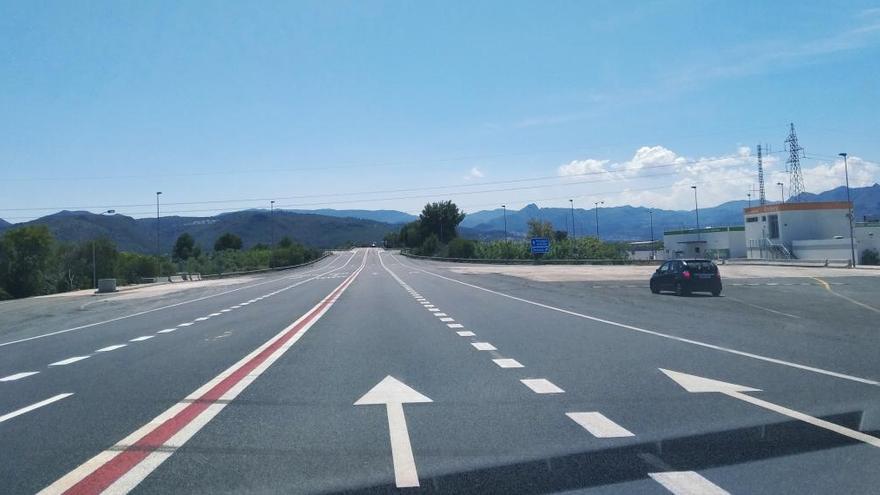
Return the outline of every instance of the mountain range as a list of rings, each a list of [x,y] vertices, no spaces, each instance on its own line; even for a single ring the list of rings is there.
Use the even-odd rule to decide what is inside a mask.
[[[159,227],[161,250],[168,253],[179,235],[187,231],[203,249],[210,250],[217,237],[228,231],[242,237],[246,248],[258,243],[270,244],[273,234],[276,241],[287,235],[297,242],[320,248],[332,248],[350,243],[359,244],[380,243],[386,233],[399,230],[404,223],[417,219],[416,215],[394,210],[275,210],[273,217],[268,210],[251,209],[208,217],[161,216]],[[121,250],[153,254],[156,248],[156,218],[136,219],[122,215],[102,215],[80,211],[62,211],[24,223],[12,224],[0,219],[0,231],[19,225],[47,225],[56,238],[63,241],[82,241],[104,236],[114,240]],[[667,210],[628,206],[602,208],[598,209],[598,227],[600,236],[607,240],[650,240],[652,219],[654,237],[660,239],[664,230],[693,227],[696,223],[695,211]],[[551,222],[555,229],[570,232],[574,216],[574,236],[595,235],[597,211],[593,209],[543,208],[531,203],[520,210],[506,210],[506,232],[512,238],[526,237],[528,220],[534,218]],[[465,238],[489,240],[503,238],[505,234],[505,212],[501,209],[470,212],[460,226],[460,234]],[[749,204],[745,201],[730,201],[714,207],[699,208],[700,226],[742,225],[742,210]],[[857,218],[877,219],[880,215],[880,183],[867,187],[850,189]],[[846,187],[839,187],[819,194],[805,193],[797,199],[804,201],[837,201],[846,199]]]

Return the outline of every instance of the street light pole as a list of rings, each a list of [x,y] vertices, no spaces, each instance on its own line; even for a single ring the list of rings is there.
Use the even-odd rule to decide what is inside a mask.
[[[273,266],[274,248],[275,244],[274,229],[274,208],[275,200],[270,200],[270,257],[269,264],[271,268]]]
[[[160,239],[160,223],[159,198],[162,193],[161,191],[156,192],[156,210],[157,214],[156,243],[157,270],[157,277],[156,282],[161,275],[161,262]]]
[[[838,154],[844,158],[845,169],[846,189],[847,193],[848,209],[849,227],[850,231],[852,264],[850,265],[854,268],[856,264],[856,258],[854,244],[854,226],[853,228],[854,212],[853,205],[851,200],[849,183],[848,178],[848,172],[847,153],[840,153]]]
[[[572,232],[572,240],[575,240],[576,238],[575,219],[573,205],[573,199],[569,199],[571,210]]]
[[[505,241],[509,240],[508,239],[507,225],[506,216],[506,205],[501,205],[503,210],[504,226]]]
[[[599,230],[599,228],[598,206],[601,204],[604,204],[604,201],[594,202],[595,221],[596,225],[596,235],[597,241],[600,237]]]
[[[96,266],[96,239],[93,239],[92,243],[92,247],[93,281],[93,288],[97,290]],[[110,209],[100,213],[100,215],[107,214],[114,214],[115,210]]]
[[[782,204],[785,204],[784,187],[784,183],[780,182],[777,182],[777,185],[780,186]]]
[[[698,240],[701,240],[700,232],[699,213],[698,202],[697,191],[697,187],[698,186],[694,185],[690,187],[694,190],[695,205],[696,225]]]
[[[654,237],[653,220],[653,211],[649,209],[650,224],[651,240],[652,254],[651,259],[654,260],[656,256],[655,241]]]
[[[748,208],[751,208],[751,193],[749,193],[747,194],[748,200]]]

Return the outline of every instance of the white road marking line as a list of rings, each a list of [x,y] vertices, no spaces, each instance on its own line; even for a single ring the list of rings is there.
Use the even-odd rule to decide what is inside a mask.
[[[219,312],[215,313],[212,313],[208,316],[210,317],[214,317],[219,316],[222,314]]]
[[[229,312],[232,310],[228,308],[227,308],[225,309],[220,310],[222,314],[223,313]]]
[[[869,379],[828,370],[747,352],[663,333],[596,317],[552,306],[496,291],[427,271],[421,270],[426,274],[496,295],[553,311],[606,324],[641,333],[731,354],[784,366],[875,386],[880,386],[880,381]],[[407,266],[398,260],[402,266]]]
[[[433,313],[434,316],[438,317],[442,317],[449,316],[445,313],[439,312],[437,313]]]
[[[498,349],[490,343],[486,342],[475,342],[471,343],[471,345],[478,350],[483,351],[493,351]]]
[[[146,336],[143,336],[131,339],[130,338],[130,342],[138,342],[145,341],[151,339],[155,337],[154,335],[150,335]]]
[[[491,360],[497,365],[502,368],[523,368],[524,366],[520,363],[514,359],[506,358],[500,358]]]
[[[0,382],[4,382],[15,381],[27,377],[40,373],[37,371],[33,372],[22,372],[11,375],[1,378],[0,377]]]
[[[437,308],[428,308],[428,311],[433,312],[438,312],[441,310]]]
[[[450,328],[463,328],[463,325],[458,323],[451,323],[446,325]]]
[[[611,438],[630,437],[635,435],[598,412],[570,412],[565,414],[597,438]]]
[[[243,302],[242,304],[241,302],[239,306],[246,306],[250,304],[249,302]]]
[[[95,352],[108,352],[122,348],[127,346],[127,344],[120,344],[116,345],[113,345],[96,350]]]
[[[461,331],[457,332],[458,335],[464,337],[471,337],[475,336],[475,333],[471,331]]]
[[[442,322],[454,322],[455,320],[453,318],[449,317],[445,317],[438,319]]]
[[[0,423],[47,405],[73,395],[73,393],[62,393],[44,400],[9,413],[0,416]]]
[[[235,305],[230,308],[231,309],[238,309],[242,306],[238,305]]]
[[[730,296],[726,296],[725,298],[754,308],[763,310],[772,313],[780,315],[797,319],[800,319],[801,317],[769,308],[747,302]]]
[[[193,325],[193,322],[186,322],[188,323],[183,323],[176,326],[180,327],[187,327]]]
[[[540,394],[549,394],[564,393],[564,390],[560,388],[548,380],[546,379],[522,379],[520,381],[534,392]]]
[[[197,322],[204,321],[205,321],[209,319],[208,317],[198,317],[193,320]]]
[[[176,330],[176,328],[167,328],[169,329],[164,329],[157,332],[158,333],[163,333],[161,334],[170,333]]]
[[[74,363],[83,360],[87,359],[91,356],[76,356],[52,363],[47,366],[62,366]]]
[[[241,287],[173,304],[122,316],[98,322],[92,323],[39,335],[18,340],[0,343],[0,347],[2,347],[61,334],[80,330],[117,321],[176,307],[228,294],[234,292],[284,280],[303,276],[308,273],[328,268],[334,264],[337,260],[333,259],[327,266],[317,268],[295,275],[288,277],[281,277],[251,285]],[[354,256],[352,256],[342,266],[330,271],[339,270],[348,264]],[[318,275],[309,280],[317,279],[321,275]]]
[[[673,472],[649,473],[649,476],[673,494],[678,495],[729,495],[729,493],[692,470]]]

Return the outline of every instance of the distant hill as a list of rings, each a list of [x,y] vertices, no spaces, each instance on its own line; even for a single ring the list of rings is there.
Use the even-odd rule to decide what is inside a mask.
[[[418,219],[418,216],[395,210],[346,210],[324,209],[318,209],[316,210],[284,210],[297,213],[314,214],[335,217],[344,217],[369,220],[386,223],[395,224],[406,223]]]
[[[0,231],[1,231],[13,224],[6,221],[7,220],[0,219]]]
[[[223,233],[230,232],[241,237],[246,248],[259,243],[269,244],[272,236],[273,224],[275,240],[288,236],[295,241],[318,248],[332,248],[351,242],[358,244],[381,242],[385,234],[398,228],[389,224],[367,220],[277,211],[271,221],[269,212],[261,210],[248,210],[209,217],[184,217],[174,216],[162,217],[159,222],[161,249],[163,253],[168,253],[179,235],[187,231],[203,249],[212,250],[214,241]],[[15,225],[47,225],[56,239],[63,241],[82,241],[104,236],[113,240],[121,250],[145,253],[154,253],[156,248],[156,218],[135,219],[122,215],[100,215],[87,212],[63,211],[28,222]]]

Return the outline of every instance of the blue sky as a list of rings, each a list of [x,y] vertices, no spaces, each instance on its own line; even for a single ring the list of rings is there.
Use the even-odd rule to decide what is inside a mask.
[[[802,162],[807,190],[816,192],[842,184],[842,167],[833,157],[840,151],[850,152],[851,181],[866,186],[880,177],[880,2],[510,2],[19,2],[0,3],[0,217],[20,222],[65,207],[99,206],[135,216],[151,215],[155,191],[163,191],[163,211],[195,216],[267,204],[271,197],[285,207],[396,209],[414,212],[429,200],[452,199],[469,211],[537,202],[544,207],[598,202],[690,209],[692,184],[699,184],[702,205],[744,198],[755,182],[754,145],[769,143],[768,184],[785,179],[783,145],[789,122],[794,122],[808,158]],[[775,185],[767,195],[778,200]]]

